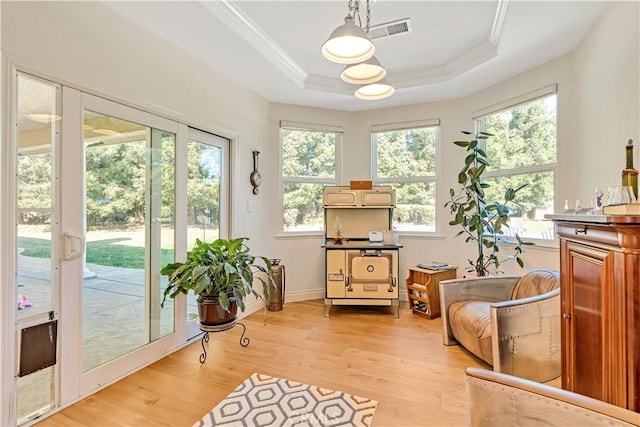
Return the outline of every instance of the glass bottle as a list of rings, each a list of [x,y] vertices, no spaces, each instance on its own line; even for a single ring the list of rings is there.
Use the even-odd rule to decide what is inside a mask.
[[[340,215],[335,217],[335,222],[334,227],[335,225],[335,230],[337,237],[341,237],[342,229],[342,223]]]
[[[622,172],[622,185],[631,187],[637,200],[638,192],[638,170],[633,167],[633,140],[629,139],[629,140],[626,146],[626,168]]]

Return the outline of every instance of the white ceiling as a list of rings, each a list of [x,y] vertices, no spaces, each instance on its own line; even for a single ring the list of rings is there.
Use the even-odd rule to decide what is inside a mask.
[[[573,50],[607,7],[608,1],[522,1],[518,0],[480,1],[427,1],[378,0],[371,3],[371,26],[409,17],[412,21],[412,32],[375,40],[376,56],[388,71],[388,80],[397,90],[390,98],[377,101],[362,101],[352,95],[356,87],[343,82],[338,78],[343,66],[329,62],[321,54],[320,47],[334,29],[341,24],[348,11],[348,1],[319,0],[279,1],[220,1],[114,1],[105,3],[114,10],[226,75],[269,101],[349,111],[355,111],[448,99],[467,95],[549,61]],[[361,15],[364,20],[364,8],[361,4]]]

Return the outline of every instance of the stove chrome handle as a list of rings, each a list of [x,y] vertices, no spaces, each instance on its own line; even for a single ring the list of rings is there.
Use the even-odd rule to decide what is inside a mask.
[[[390,284],[388,290],[388,292],[393,292],[394,290],[393,288],[397,286],[396,278],[395,277],[391,277]]]
[[[347,288],[347,292],[353,292],[353,289],[351,285],[351,281],[350,276],[347,276],[345,279],[345,285]]]
[[[376,250],[376,252],[372,253],[371,252],[361,251],[360,255],[363,257],[378,257],[382,256],[380,250]]]

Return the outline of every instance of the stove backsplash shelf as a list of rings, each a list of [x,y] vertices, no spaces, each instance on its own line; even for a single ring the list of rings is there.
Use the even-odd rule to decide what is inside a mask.
[[[369,190],[355,190],[345,186],[330,186],[324,188],[323,195],[323,207],[328,208],[394,208],[396,204],[395,192],[391,186],[376,186]]]
[[[384,231],[392,228],[392,215],[396,200],[393,188],[389,186],[377,186],[369,190],[353,190],[348,187],[325,187],[323,193],[323,202],[325,217],[325,234],[327,239],[341,237],[347,239],[368,239],[370,231]],[[339,222],[340,230],[335,229]]]

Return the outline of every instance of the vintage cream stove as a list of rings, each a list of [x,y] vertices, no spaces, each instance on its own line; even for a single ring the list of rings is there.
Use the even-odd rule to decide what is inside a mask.
[[[325,229],[325,263],[326,283],[324,316],[329,317],[331,305],[362,305],[391,306],[394,317],[399,318],[399,279],[398,275],[399,249],[403,246],[397,243],[397,234],[388,233],[392,226],[392,213],[395,206],[395,191],[389,186],[375,186],[368,190],[355,190],[348,187],[325,187],[323,194]]]

